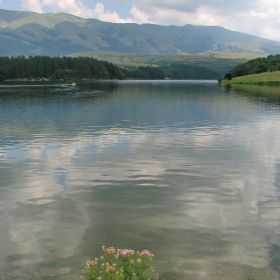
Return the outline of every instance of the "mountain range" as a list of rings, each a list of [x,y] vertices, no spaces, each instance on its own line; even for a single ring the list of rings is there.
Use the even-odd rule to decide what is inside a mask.
[[[95,51],[118,52],[138,54],[160,55],[183,54],[195,54],[207,52],[249,53],[253,53],[263,55],[276,54],[280,54],[280,43],[278,42],[238,32],[228,30],[224,28],[216,26],[197,26],[188,24],[183,26],[162,26],[154,24],[112,23],[104,22],[94,19],[86,19],[63,13],[41,13],[17,11],[0,10],[0,56],[39,55],[58,56],[66,55],[74,53]]]

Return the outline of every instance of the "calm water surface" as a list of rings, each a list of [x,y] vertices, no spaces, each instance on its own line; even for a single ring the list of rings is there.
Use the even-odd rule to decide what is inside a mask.
[[[101,245],[139,250],[148,249],[155,253],[155,267],[160,279],[206,279],[245,279],[249,276],[257,280],[280,279],[280,88],[274,90],[273,97],[261,93],[253,94],[250,88],[225,89],[213,82],[107,82],[82,85],[8,86],[0,86],[0,279],[79,279],[87,259],[100,256]]]

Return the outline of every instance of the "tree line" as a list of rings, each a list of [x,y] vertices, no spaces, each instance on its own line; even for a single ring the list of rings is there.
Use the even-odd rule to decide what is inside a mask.
[[[35,79],[64,80],[100,79],[156,79],[164,79],[168,78],[173,79],[209,79],[216,78],[217,74],[209,69],[191,65],[175,64],[159,67],[141,66],[136,69],[128,69],[119,67],[110,62],[97,60],[98,59],[87,57],[67,57],[31,56],[28,57],[20,56],[18,57],[0,57],[0,81],[19,79],[26,79],[30,80]]]
[[[216,79],[220,76],[217,72],[212,70],[205,67],[192,65],[176,63],[174,63],[169,65],[163,66],[161,67],[166,77],[170,78],[171,79],[188,79],[186,80],[193,79],[203,79],[207,80]]]
[[[122,69],[111,63],[104,61],[98,61],[97,59],[93,58],[80,57],[76,58],[65,57],[31,56],[28,57],[20,56],[18,57],[0,57],[0,76],[4,79],[35,79],[48,78],[52,80],[58,80],[63,79],[63,80],[92,78],[97,79],[121,79],[125,78]]]

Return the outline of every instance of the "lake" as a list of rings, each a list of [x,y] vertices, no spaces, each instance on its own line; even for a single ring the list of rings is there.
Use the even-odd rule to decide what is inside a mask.
[[[102,246],[141,250],[146,249],[155,254],[154,265],[160,280],[203,279],[244,279],[248,276],[257,280],[280,279],[280,88],[262,87],[246,87],[226,88],[213,81],[116,81],[71,85],[48,85],[0,86],[0,279],[79,279],[86,262],[100,256]]]

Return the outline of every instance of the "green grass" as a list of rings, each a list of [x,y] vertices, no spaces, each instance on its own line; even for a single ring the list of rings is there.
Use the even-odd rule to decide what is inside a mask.
[[[276,71],[278,72],[267,72],[259,74],[256,74],[239,77],[233,78],[232,80],[228,81],[222,81],[229,84],[279,84],[280,86],[280,71]]]
[[[260,53],[260,55],[264,53],[261,49],[263,44],[260,42],[229,42],[224,45],[229,47],[231,47],[230,46],[239,48],[240,49],[245,51],[249,51],[255,53]]]
[[[266,55],[253,53],[245,53],[247,52],[242,53],[238,53],[220,52],[206,52],[198,54],[199,57],[210,57],[219,59],[223,59],[242,60],[249,60],[254,59],[260,57],[266,57]]]

